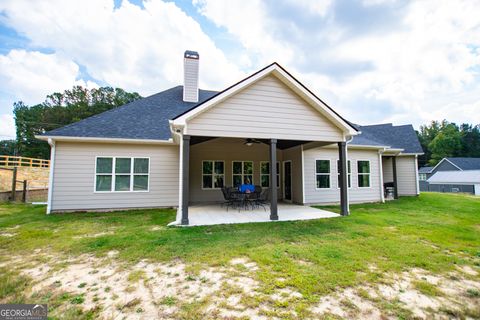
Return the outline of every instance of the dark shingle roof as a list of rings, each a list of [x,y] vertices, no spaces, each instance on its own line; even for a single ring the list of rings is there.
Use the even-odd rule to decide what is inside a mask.
[[[219,93],[214,91],[199,90],[199,103],[183,102],[183,86],[177,86],[167,90],[85,119],[69,125],[44,133],[43,136],[61,136],[107,138],[142,139],[166,140],[172,137],[168,121],[175,118]],[[405,153],[423,153],[412,125],[396,126],[389,124],[362,126],[350,123],[353,127],[362,132],[359,136],[355,136],[350,143],[354,145],[387,146],[404,149]]]
[[[169,126],[169,120],[174,118],[178,114],[190,109],[218,93],[214,91],[200,90],[198,103],[183,102],[183,86],[177,86],[164,91],[119,107],[48,132],[42,135],[53,136],[98,137],[107,138],[143,139],[166,140],[172,137]]]
[[[458,157],[452,157],[448,158],[445,158],[463,170],[480,170],[480,158],[476,158]]]
[[[364,126],[357,125],[362,133],[358,136],[354,137],[350,144],[355,145],[363,145],[386,146],[397,149],[404,149],[403,153],[423,153],[423,150],[419,142],[418,138],[412,125],[406,125],[394,126],[390,123],[385,124],[371,125]]]
[[[433,169],[433,167],[431,167],[425,166],[427,167],[422,167],[418,169],[418,173],[431,173],[431,172]]]

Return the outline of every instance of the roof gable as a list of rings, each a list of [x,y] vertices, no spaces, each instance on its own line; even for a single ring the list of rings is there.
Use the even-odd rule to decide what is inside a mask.
[[[183,133],[196,136],[203,136],[236,137],[266,139],[273,138],[291,140],[314,141],[330,141],[335,142],[344,140],[344,132],[330,120],[300,97],[275,76],[271,74],[267,75],[245,87],[209,108],[209,109],[189,119]]]
[[[173,125],[177,125],[184,126],[190,120],[202,113],[205,112],[217,104],[231,97],[243,89],[264,78],[267,76],[272,75],[276,77],[299,96],[343,131],[349,135],[354,135],[358,134],[358,130],[352,125],[316,96],[307,88],[277,63],[273,63],[257,72],[213,96],[200,104],[174,118]]]

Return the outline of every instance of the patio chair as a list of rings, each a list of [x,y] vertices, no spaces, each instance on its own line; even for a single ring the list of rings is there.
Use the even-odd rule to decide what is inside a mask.
[[[226,207],[228,213],[228,207],[231,206],[233,207],[234,206],[234,202],[232,196],[230,188],[224,187],[221,188],[224,199],[224,202],[221,203],[221,207]]]
[[[264,212],[267,209],[264,207],[269,205],[269,200],[270,188],[265,188],[267,189],[263,189],[263,190],[259,195],[255,203],[258,206],[260,206],[264,208]]]

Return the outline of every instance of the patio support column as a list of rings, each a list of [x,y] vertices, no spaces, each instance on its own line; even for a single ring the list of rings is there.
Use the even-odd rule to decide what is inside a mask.
[[[398,184],[397,173],[396,158],[394,155],[392,158],[392,168],[393,174],[394,192],[394,199],[398,199]]]
[[[270,203],[270,220],[278,220],[278,210],[277,206],[278,198],[276,184],[277,186],[277,169],[276,165],[277,161],[277,147],[276,149],[277,139],[271,139],[270,144]]]
[[[338,142],[339,155],[340,185],[340,198],[341,216],[345,216],[349,215],[348,194],[348,184],[347,179],[348,181],[347,174],[348,171],[347,166],[347,161],[346,142]]]
[[[188,225],[189,223],[188,213],[189,197],[189,162],[190,140],[190,135],[183,135],[182,152],[182,170],[183,174],[182,189],[182,214],[181,225]]]

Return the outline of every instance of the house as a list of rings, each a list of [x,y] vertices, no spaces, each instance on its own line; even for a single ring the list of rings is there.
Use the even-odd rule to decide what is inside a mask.
[[[278,201],[304,205],[340,203],[342,215],[349,214],[349,203],[384,201],[384,183],[395,185],[395,197],[419,195],[417,156],[423,152],[411,125],[396,126],[389,124],[362,126],[347,121],[277,63],[273,63],[242,80],[219,92],[198,89],[199,55],[191,50],[184,53],[184,84],[43,134],[37,137],[51,144],[51,176],[47,212],[155,207],[178,207],[177,223],[189,224],[189,205],[222,201],[221,186],[236,186],[247,178],[255,184],[270,189],[270,219],[278,220]]]
[[[434,167],[426,166],[418,169],[418,173],[419,175],[418,177],[419,181],[420,191],[429,191],[427,179],[431,177],[433,174],[432,169],[433,171]]]
[[[431,177],[437,172],[444,171],[461,171],[480,170],[480,158],[458,157],[446,157],[441,160],[435,167],[425,167],[419,168],[419,179],[420,191],[437,191],[439,187],[434,187],[433,190],[430,188],[430,184],[428,180]]]
[[[430,191],[438,192],[469,193],[480,197],[480,170],[469,170],[467,171],[439,171],[432,176],[428,179],[429,187]]]

